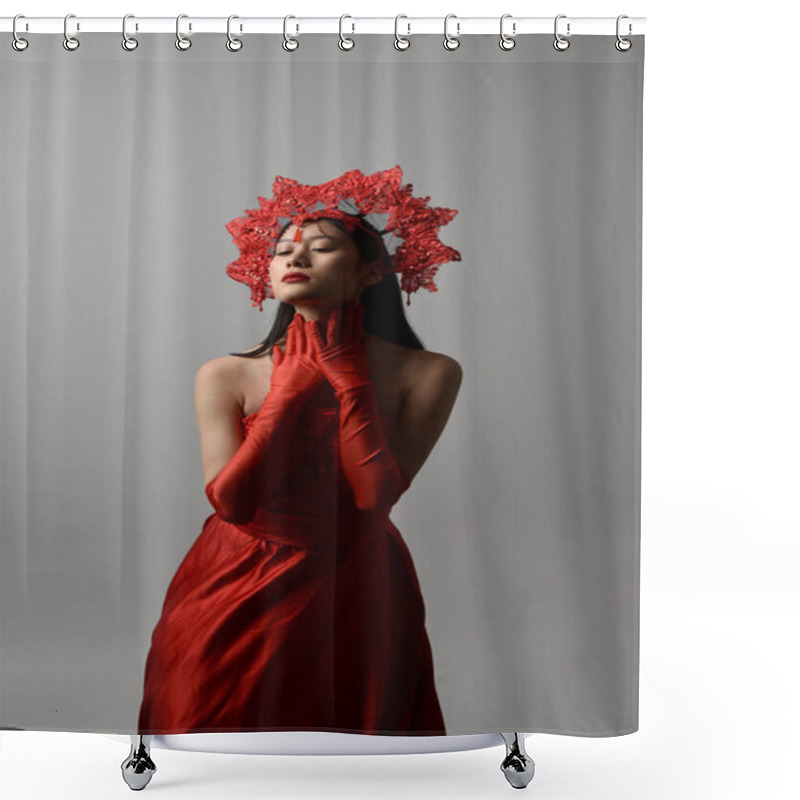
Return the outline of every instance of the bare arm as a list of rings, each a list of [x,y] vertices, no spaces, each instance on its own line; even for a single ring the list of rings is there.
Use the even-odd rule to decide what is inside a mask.
[[[195,408],[199,430],[204,478],[206,485],[218,475],[238,449],[243,440],[240,421],[241,417],[242,401],[232,366],[223,359],[215,359],[202,365],[197,372],[195,378]]]
[[[428,360],[423,367],[414,370],[395,431],[390,442],[390,446],[402,471],[411,482],[422,467],[442,433],[450,416],[461,385],[463,373],[461,366],[455,359],[443,354],[436,354],[436,358]]]
[[[245,440],[241,426],[241,401],[235,366],[223,359],[215,359],[203,365],[197,372],[195,386],[196,410],[200,435],[206,495],[221,518],[234,524],[245,524],[253,518],[260,497],[268,490],[269,472],[286,464],[291,435],[299,410],[299,404],[288,404],[273,392],[269,392]]]

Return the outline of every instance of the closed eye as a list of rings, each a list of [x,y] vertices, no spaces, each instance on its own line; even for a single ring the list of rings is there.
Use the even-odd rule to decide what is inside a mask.
[[[316,248],[312,251],[319,252],[328,252],[332,251],[332,248]],[[276,255],[289,255],[293,251],[281,251],[276,253]]]

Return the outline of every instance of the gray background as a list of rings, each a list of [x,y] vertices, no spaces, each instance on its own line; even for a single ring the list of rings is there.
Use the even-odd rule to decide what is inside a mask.
[[[2,49],[2,257],[0,548],[0,723],[7,728],[123,732],[134,731],[145,654],[167,584],[207,515],[193,405],[193,375],[202,362],[254,344],[267,332],[272,312],[250,308],[248,289],[226,277],[223,269],[237,254],[223,225],[268,192],[276,173],[314,184],[356,167],[367,173],[399,164],[416,192],[460,213],[441,235],[465,260],[439,268],[437,293],[416,292],[407,315],[428,349],[453,355],[464,367],[464,382],[448,428],[392,516],[412,551],[425,599],[439,693],[449,733],[513,730],[586,735],[628,734],[638,727],[642,37],[630,53],[617,53],[611,37],[580,37],[565,54],[554,51],[551,36],[520,37],[513,51],[501,52],[494,35],[468,37],[457,51],[445,52],[438,37],[421,37],[400,54],[385,36],[360,36],[355,50],[343,54],[329,35],[305,35],[297,53],[284,53],[278,36],[255,36],[238,55],[227,52],[218,35],[197,35],[189,52],[177,52],[172,34],[144,36],[137,52],[123,52],[117,34],[92,34],[74,54],[65,52],[58,37],[35,37],[26,54]]]

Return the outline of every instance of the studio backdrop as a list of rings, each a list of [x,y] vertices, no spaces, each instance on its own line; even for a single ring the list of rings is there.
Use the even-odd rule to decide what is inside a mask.
[[[59,35],[30,35],[27,50],[2,45],[2,415],[0,659],[0,722],[5,729],[157,734],[240,731],[326,731],[397,736],[521,731],[586,736],[621,736],[638,728],[640,473],[641,141],[644,38],[618,50],[614,35],[582,35],[560,51],[550,34],[523,36],[505,51],[494,34],[469,36],[449,51],[438,36],[418,36],[402,51],[385,35],[356,35],[348,51],[330,34],[305,34],[291,51],[279,33],[246,37],[240,50],[227,49],[225,34],[193,34],[191,47],[181,51],[170,33],[149,34],[128,52],[116,33],[94,33],[68,51]]]

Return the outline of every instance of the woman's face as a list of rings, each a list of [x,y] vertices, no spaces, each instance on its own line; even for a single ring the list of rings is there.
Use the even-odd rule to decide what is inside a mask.
[[[298,227],[293,224],[286,229],[276,244],[275,253],[269,268],[271,284],[277,299],[293,305],[310,305],[326,307],[340,306],[344,302],[357,301],[364,287],[380,280],[380,274],[377,270],[361,264],[360,254],[357,246],[347,233],[329,221],[321,219],[307,222],[299,230],[299,241],[295,241]],[[286,275],[301,273],[307,280],[285,280]]]

